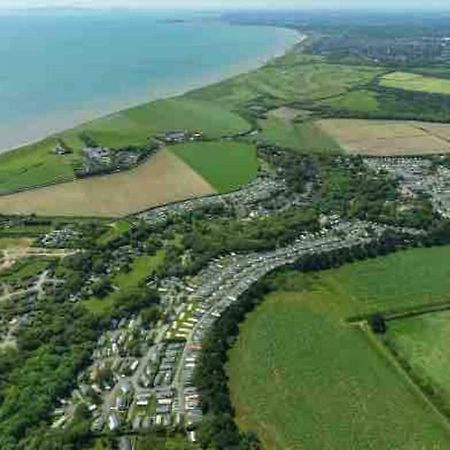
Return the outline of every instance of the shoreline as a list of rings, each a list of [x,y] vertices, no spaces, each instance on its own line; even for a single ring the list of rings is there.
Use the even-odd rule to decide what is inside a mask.
[[[52,136],[101,118],[116,114],[124,110],[160,100],[181,96],[195,90],[226,81],[234,77],[246,74],[259,69],[274,60],[285,55],[305,40],[307,36],[292,28],[269,26],[291,32],[293,37],[292,41],[281,44],[275,44],[277,48],[270,48],[263,55],[259,55],[250,60],[232,65],[224,72],[209,74],[199,79],[187,81],[183,86],[160,88],[157,92],[143,100],[145,93],[133,95],[133,99],[111,101],[109,106],[98,107],[92,106],[85,109],[74,110],[64,118],[59,118],[59,123],[55,125],[58,120],[56,117],[48,117],[38,122],[34,121],[32,125],[27,127],[29,131],[24,133],[24,124],[17,125],[17,135],[5,139],[15,143],[0,143],[0,157],[24,147],[30,146]],[[257,26],[251,25],[229,24],[233,26]],[[11,125],[4,127],[11,130]],[[3,131],[0,126],[0,136]]]

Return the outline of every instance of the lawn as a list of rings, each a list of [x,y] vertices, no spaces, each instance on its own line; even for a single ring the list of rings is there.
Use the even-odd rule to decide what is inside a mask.
[[[272,117],[265,120],[260,120],[260,124],[262,131],[259,137],[260,140],[271,145],[276,145],[280,147],[293,149],[303,153],[332,153],[341,151],[339,145],[312,122],[297,123]]]
[[[437,397],[450,408],[450,349],[448,344],[450,340],[450,312],[445,312],[428,314],[389,322],[387,338],[396,350],[408,363],[417,377],[421,379],[423,383],[433,388]]]
[[[381,78],[380,83],[381,86],[393,88],[423,92],[442,94],[450,95],[450,79],[439,78],[412,73],[402,72],[394,72],[386,75]]]
[[[198,142],[194,143],[183,144],[171,147],[171,151],[200,175],[215,188],[218,192],[228,192],[236,189],[250,181],[256,176],[258,169],[258,163],[255,146],[247,143],[231,142]]]
[[[268,296],[263,304],[251,314],[242,326],[240,336],[230,355],[229,371],[233,401],[236,407],[238,422],[242,428],[256,431],[262,439],[266,447],[272,449],[401,449],[408,450],[448,448],[449,430],[440,417],[419,394],[369,335],[358,327],[347,324],[345,319],[351,316],[379,311],[393,310],[450,299],[450,268],[446,263],[450,255],[450,247],[406,251],[385,257],[347,265],[341,268],[308,275],[288,271],[274,278],[278,290]]]

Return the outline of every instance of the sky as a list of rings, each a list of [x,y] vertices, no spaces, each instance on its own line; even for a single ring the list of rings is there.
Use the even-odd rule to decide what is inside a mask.
[[[113,8],[117,7],[138,8],[161,8],[165,9],[174,8],[199,9],[208,8],[230,9],[239,8],[279,8],[318,9],[322,8],[355,9],[384,9],[388,8],[401,9],[450,9],[450,0],[324,0],[0,0],[0,8],[8,9],[42,7],[84,7]]]

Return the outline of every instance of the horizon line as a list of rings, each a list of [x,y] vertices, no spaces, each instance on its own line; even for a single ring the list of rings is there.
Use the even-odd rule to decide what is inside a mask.
[[[301,6],[297,7],[287,5],[283,7],[260,6],[249,7],[247,6],[221,7],[217,5],[205,6],[192,6],[188,7],[184,6],[150,5],[113,5],[109,6],[103,5],[94,5],[52,6],[48,5],[36,6],[26,5],[10,7],[4,7],[0,5],[0,12],[49,11],[110,11],[115,10],[138,11],[150,11],[154,10],[161,11],[175,11],[197,12],[206,11],[229,12],[235,11],[244,12],[257,12],[266,11],[277,12],[305,11],[310,12],[314,11],[321,12],[350,12],[354,11],[365,12],[385,12],[386,14],[394,12],[402,12],[404,13],[417,11],[438,12],[450,12],[450,5],[447,7],[428,7],[419,5],[415,6],[395,7],[386,10],[386,7],[374,5],[370,7],[350,6],[344,8],[332,6],[316,7]]]

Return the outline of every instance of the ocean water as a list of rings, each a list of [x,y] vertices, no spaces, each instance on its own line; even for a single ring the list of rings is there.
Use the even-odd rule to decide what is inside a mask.
[[[231,25],[221,21],[217,17],[188,13],[110,11],[106,12],[65,12],[0,14],[0,152],[41,138],[46,135],[122,108],[154,99],[181,93],[189,89],[213,82],[256,67],[272,57],[285,51],[299,39],[298,33],[289,30],[269,27]]]

